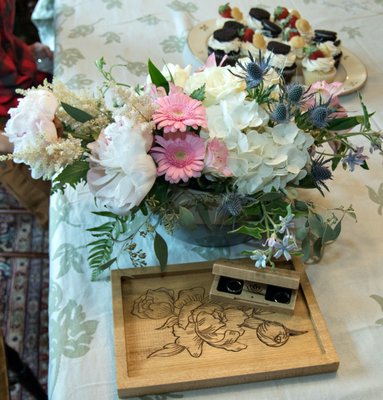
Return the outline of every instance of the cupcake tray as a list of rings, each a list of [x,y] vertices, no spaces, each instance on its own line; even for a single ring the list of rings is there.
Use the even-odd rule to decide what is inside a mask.
[[[300,275],[300,284],[297,294],[294,315],[281,314],[225,301],[221,303],[208,297],[214,277],[212,273],[213,262],[201,262],[168,266],[165,273],[157,267],[117,270],[112,271],[112,286],[117,387],[120,398],[212,387],[337,371],[339,360],[301,262],[297,258],[292,262],[279,263],[278,267],[298,271]],[[252,260],[240,259],[244,266],[252,264]]]
[[[367,69],[358,57],[347,49],[343,47],[342,48],[343,55],[334,80],[343,83],[343,88],[340,95],[344,95],[352,93],[363,87],[367,79]],[[206,61],[208,56],[207,47],[207,41],[216,28],[214,19],[199,23],[192,28],[188,36],[188,45],[191,52],[195,58],[202,63]],[[294,79],[303,84],[303,77],[299,75]]]

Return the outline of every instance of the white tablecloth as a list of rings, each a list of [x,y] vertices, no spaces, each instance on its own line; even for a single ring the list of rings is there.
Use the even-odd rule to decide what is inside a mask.
[[[349,218],[344,219],[342,235],[335,244],[329,246],[320,264],[307,266],[308,275],[340,358],[340,367],[337,373],[186,392],[158,397],[149,395],[144,399],[272,399],[381,399],[383,395],[383,305],[383,247],[381,243],[383,235],[383,179],[381,158],[374,155],[369,160],[370,172],[358,168],[353,174],[339,170],[330,184],[331,195],[319,201],[328,208],[352,204],[358,217],[357,224]],[[50,346],[49,397],[53,400],[107,400],[116,398],[111,292],[110,281],[91,282],[86,247],[91,238],[84,230],[100,222],[89,215],[95,205],[86,190],[81,188],[52,196],[50,219]],[[119,72],[120,78],[133,83],[142,82],[146,74],[146,62],[149,57],[158,66],[165,62],[199,65],[188,48],[187,39],[189,30],[199,22],[216,17],[219,0],[202,1],[172,0],[163,1],[145,0],[55,0],[56,75],[73,89],[90,89],[102,79],[93,62],[103,56],[109,64],[124,63],[129,67]],[[382,97],[383,89],[383,2],[375,0],[288,0],[283,5],[298,10],[314,27],[338,31],[344,47],[356,54],[368,69],[368,80],[361,93],[370,110],[376,110],[372,123],[376,129],[383,127]],[[188,262],[236,255],[236,249],[210,249],[194,248],[173,240],[170,249],[170,262]],[[342,97],[345,107],[352,112],[359,109],[356,93]],[[245,0],[234,4],[246,12],[256,3]],[[273,0],[262,6],[271,12],[280,2]],[[148,264],[156,264],[155,260],[148,247]]]

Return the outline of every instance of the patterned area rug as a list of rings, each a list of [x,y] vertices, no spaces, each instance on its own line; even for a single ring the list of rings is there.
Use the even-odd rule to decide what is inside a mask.
[[[47,382],[48,358],[48,294],[49,270],[48,259],[35,258],[37,259],[0,257],[0,325],[7,343],[17,351],[24,362],[28,364],[38,378],[45,389]],[[0,252],[15,251],[27,251],[48,252],[48,232],[40,228],[37,223],[36,218],[29,214],[0,214]],[[0,186],[0,209],[11,208],[21,208],[16,200],[11,196]],[[28,393],[22,390],[17,383],[11,389],[11,400],[18,400],[33,399]]]

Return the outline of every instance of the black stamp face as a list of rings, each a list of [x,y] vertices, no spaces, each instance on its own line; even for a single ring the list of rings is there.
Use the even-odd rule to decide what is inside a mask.
[[[234,294],[241,294],[244,286],[244,282],[243,280],[229,277],[221,276],[218,283],[217,288],[218,291]]]
[[[278,286],[268,285],[266,291],[265,298],[266,300],[276,302],[276,303],[289,304],[291,299],[292,291],[291,289],[280,287]]]

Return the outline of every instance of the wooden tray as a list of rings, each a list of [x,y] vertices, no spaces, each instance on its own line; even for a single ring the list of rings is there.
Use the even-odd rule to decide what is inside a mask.
[[[214,262],[202,262],[169,266],[164,274],[156,267],[112,271],[112,279],[116,368],[118,393],[121,398],[234,384],[336,371],[340,364],[302,264],[297,258],[293,263],[282,263],[278,267],[294,269],[301,273],[300,285],[294,315],[277,314],[243,306],[212,302],[208,296],[213,277],[211,269]]]

